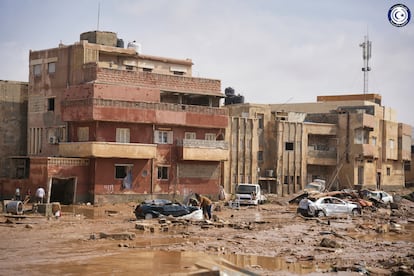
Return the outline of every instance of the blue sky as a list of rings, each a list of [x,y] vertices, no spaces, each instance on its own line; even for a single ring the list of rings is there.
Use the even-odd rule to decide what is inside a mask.
[[[72,44],[79,40],[80,33],[98,29],[98,4],[100,8],[99,30],[116,32],[126,42],[134,40],[140,43],[144,54],[163,56],[175,58],[190,58],[194,61],[193,75],[221,80],[223,90],[230,85],[248,101],[254,103],[315,102],[317,95],[329,95],[363,93],[362,50],[359,46],[367,32],[373,44],[371,66],[372,70],[369,75],[369,93],[382,94],[382,104],[397,109],[397,120],[414,126],[414,19],[404,27],[396,28],[388,22],[387,13],[392,4],[403,3],[414,13],[414,0],[398,1],[372,0],[361,1],[351,0],[280,1],[276,0],[82,0],[62,1],[57,0],[0,0],[0,79],[28,81],[28,58],[30,50],[38,50],[57,47],[59,43]]]

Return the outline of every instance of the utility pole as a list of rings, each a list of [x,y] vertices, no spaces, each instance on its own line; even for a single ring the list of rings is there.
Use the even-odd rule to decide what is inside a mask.
[[[364,87],[363,90],[365,95],[367,93],[368,89],[368,72],[372,70],[371,69],[369,66],[369,61],[371,57],[371,52],[372,42],[368,40],[368,36],[367,34],[364,38],[364,42],[359,45],[359,46],[363,48],[363,58],[364,66],[362,69],[362,70],[364,73],[364,84],[363,82]]]

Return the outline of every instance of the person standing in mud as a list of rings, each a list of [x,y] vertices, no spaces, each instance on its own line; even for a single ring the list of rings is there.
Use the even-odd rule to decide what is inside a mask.
[[[203,212],[204,218],[207,219],[211,220],[212,214],[211,215],[212,202],[210,199],[197,193],[195,195],[197,200],[198,200],[200,208],[202,208]]]
[[[41,187],[39,185],[38,189],[37,189],[35,194],[36,198],[36,202],[39,203],[43,204],[44,199],[45,195],[45,190]]]

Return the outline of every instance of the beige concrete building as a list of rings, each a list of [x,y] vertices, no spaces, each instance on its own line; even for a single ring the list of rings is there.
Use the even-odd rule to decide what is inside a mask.
[[[367,188],[397,189],[403,187],[405,182],[404,168],[411,159],[411,126],[396,122],[396,112],[390,108],[381,105],[381,96],[376,94],[319,96],[316,103],[281,104],[244,104],[228,105],[231,123],[229,125],[231,156],[230,165],[225,177],[226,185],[232,189],[235,184],[242,182],[260,183],[263,189],[279,195],[291,194],[300,191],[308,183],[315,179],[324,179],[330,188],[335,189],[362,187]],[[247,126],[248,134],[243,136]]]
[[[28,173],[25,169],[25,164],[24,160],[9,158],[12,156],[26,155],[27,110],[28,96],[28,83],[15,81],[0,80],[0,134],[0,178],[24,178]],[[15,165],[11,165],[14,161]]]

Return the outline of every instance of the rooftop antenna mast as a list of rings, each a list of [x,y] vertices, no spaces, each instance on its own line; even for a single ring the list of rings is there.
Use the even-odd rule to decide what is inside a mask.
[[[98,2],[98,11],[97,26],[97,31],[99,31],[99,27],[100,13],[100,2]]]
[[[364,66],[362,69],[362,70],[364,73],[364,88],[363,90],[365,95],[367,93],[368,89],[368,72],[372,70],[371,69],[369,66],[369,61],[371,58],[371,54],[372,42],[368,40],[368,35],[364,36],[364,42],[359,45],[363,50],[363,58]]]

